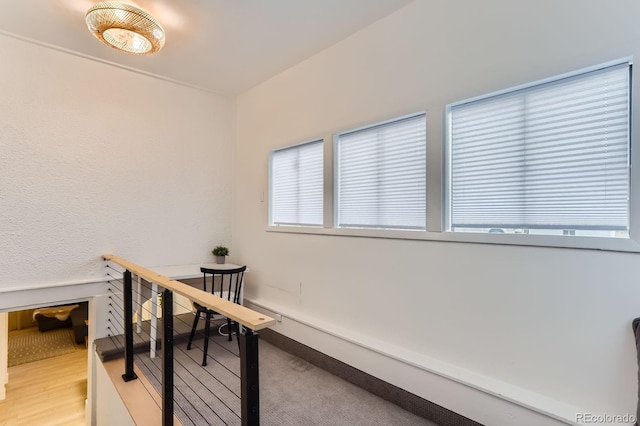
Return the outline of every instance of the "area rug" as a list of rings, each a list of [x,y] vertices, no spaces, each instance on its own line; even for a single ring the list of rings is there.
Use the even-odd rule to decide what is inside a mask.
[[[59,329],[41,332],[34,328],[33,330],[16,332],[9,333],[8,350],[8,365],[9,367],[71,353],[76,351],[72,328]]]

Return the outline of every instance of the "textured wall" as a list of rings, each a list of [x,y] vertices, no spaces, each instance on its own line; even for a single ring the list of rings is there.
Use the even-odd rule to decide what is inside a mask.
[[[114,253],[146,266],[198,262],[211,259],[210,250],[215,244],[231,244],[232,155],[232,104],[230,100],[4,36],[0,37],[0,287],[87,280],[102,275],[101,253]]]

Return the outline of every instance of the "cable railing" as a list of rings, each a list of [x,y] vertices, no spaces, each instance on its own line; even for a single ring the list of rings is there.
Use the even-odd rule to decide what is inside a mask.
[[[154,388],[147,391],[161,393],[162,425],[173,425],[174,414],[183,425],[231,425],[235,424],[256,425],[260,424],[258,368],[258,330],[275,325],[275,320],[262,314],[170,278],[113,255],[104,255],[110,284],[109,311],[107,330],[116,352],[124,353],[125,365],[123,381],[135,380],[134,359],[137,368]],[[223,316],[218,325],[226,324],[226,317],[240,325],[236,343],[219,336],[211,336],[207,358],[213,361],[205,367],[201,366],[198,351],[204,351],[198,340],[194,340],[189,352],[184,344],[193,322],[192,301],[217,312]],[[151,298],[150,307],[140,302]],[[138,280],[138,286],[133,285],[134,275]],[[155,357],[158,349],[162,356]],[[156,294],[157,286],[163,290]],[[174,310],[184,313],[174,315]],[[156,311],[156,304],[162,309]]]

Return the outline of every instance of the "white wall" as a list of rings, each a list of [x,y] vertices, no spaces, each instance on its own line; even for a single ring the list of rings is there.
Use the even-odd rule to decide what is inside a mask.
[[[429,155],[440,155],[445,104],[628,56],[640,57],[640,4],[632,0],[545,0],[533,2],[419,0],[240,96],[236,105],[236,220],[233,246],[252,270],[247,276],[246,299],[286,315],[279,331],[415,393],[486,424],[542,424],[539,420],[497,402],[483,403],[486,393],[568,422],[576,421],[576,413],[619,414],[635,413],[637,369],[630,321],[640,313],[637,254],[568,249],[379,239],[266,232],[268,204],[260,199],[267,190],[268,152],[273,149],[424,109],[428,111]],[[429,170],[429,179],[438,178],[438,168]],[[430,200],[439,200],[438,192],[430,193]],[[443,381],[438,373],[453,380]],[[437,201],[428,207],[438,209]]]
[[[145,266],[193,263],[211,261],[210,249],[217,244],[230,245],[232,224],[232,100],[5,36],[0,34],[0,236],[0,311],[72,301],[91,299],[90,339],[105,336],[106,316],[103,297],[92,298],[106,292],[102,254],[113,253]],[[97,387],[95,363],[89,361],[88,422],[95,422],[97,414]],[[4,344],[0,338],[0,361],[6,358],[6,320]],[[0,388],[4,391],[4,374],[0,372]]]
[[[5,36],[0,35],[0,250],[0,288],[66,282],[85,282],[104,276],[101,253],[113,253],[145,266],[193,263],[211,260],[210,249],[217,244],[231,244],[232,163],[232,100]]]
[[[93,358],[94,372],[93,378],[95,382],[96,392],[100,397],[95,399],[94,420],[93,424],[97,426],[119,425],[126,426],[134,426],[135,424],[130,414],[107,371],[95,352],[92,351],[91,356]]]

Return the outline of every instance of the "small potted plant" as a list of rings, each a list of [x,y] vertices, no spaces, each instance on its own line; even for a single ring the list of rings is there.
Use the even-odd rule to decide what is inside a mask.
[[[221,246],[217,246],[212,250],[212,254],[216,257],[216,263],[220,264],[224,264],[225,262],[225,256],[229,256],[229,251],[227,247]]]

